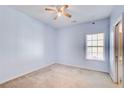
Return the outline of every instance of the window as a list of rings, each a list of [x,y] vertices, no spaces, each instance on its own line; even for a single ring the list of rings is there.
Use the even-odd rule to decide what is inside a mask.
[[[104,60],[104,33],[99,33],[95,34],[90,34],[86,35],[86,57],[87,59],[96,60]]]

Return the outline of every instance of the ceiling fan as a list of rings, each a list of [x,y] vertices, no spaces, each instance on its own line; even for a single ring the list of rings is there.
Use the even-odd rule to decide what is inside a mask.
[[[61,16],[62,15],[67,17],[70,18],[73,16],[65,11],[68,7],[69,9],[69,5],[64,5],[62,6],[49,7],[45,8],[45,11],[48,11],[53,12],[57,14],[54,18],[55,21],[59,16]]]

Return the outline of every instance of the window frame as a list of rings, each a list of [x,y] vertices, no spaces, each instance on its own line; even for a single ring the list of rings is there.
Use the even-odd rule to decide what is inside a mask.
[[[89,33],[85,34],[85,59],[89,61],[99,61],[104,62],[105,60],[105,33],[103,32],[97,32],[93,33]],[[100,34],[100,33],[104,34],[103,39],[103,46],[102,46],[100,47],[104,47],[103,48],[103,59],[102,60],[100,59],[91,59],[87,58],[87,47],[88,49],[87,42],[87,35],[89,35]],[[96,48],[97,47],[98,50],[98,47],[99,47],[101,46],[98,46],[97,44]],[[99,41],[98,38],[97,41]],[[96,47],[94,46],[92,46],[92,47]],[[92,39],[91,41],[93,41]],[[95,40],[94,39],[94,41],[95,41]],[[98,53],[97,52],[97,54],[98,54]]]

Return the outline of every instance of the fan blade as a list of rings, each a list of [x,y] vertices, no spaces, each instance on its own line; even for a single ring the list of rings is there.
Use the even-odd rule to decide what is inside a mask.
[[[55,21],[58,17],[58,14],[54,19]]]
[[[46,11],[51,11],[56,12],[56,10],[54,9],[49,8],[45,8]]]
[[[68,17],[71,18],[72,17],[71,14],[67,13],[68,12],[63,12],[63,15]]]
[[[60,8],[59,10],[63,11],[69,7],[68,5],[65,5],[61,7]]]
[[[70,6],[68,5],[64,5],[65,8],[68,8]]]

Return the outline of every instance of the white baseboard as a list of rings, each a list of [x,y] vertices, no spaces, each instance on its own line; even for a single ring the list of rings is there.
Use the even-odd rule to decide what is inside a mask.
[[[41,66],[37,68],[35,68],[29,71],[21,73],[17,75],[14,75],[14,76],[2,81],[0,81],[0,85],[1,84],[5,83],[9,81],[17,78],[25,75],[38,70],[44,68],[53,64],[55,63],[51,63],[44,66]]]
[[[109,72],[99,71],[100,70],[91,69],[83,67],[72,65],[70,64],[58,63],[57,64],[67,65],[65,66],[70,66],[82,69],[95,71],[105,73],[109,74]]]
[[[0,84],[1,84],[5,83],[9,81],[17,78],[25,75],[38,70],[46,67],[54,64],[59,64],[63,65],[70,66],[74,67],[88,70],[92,70],[96,71],[98,70],[90,69],[82,67],[69,64],[66,64],[57,62],[53,62],[53,63],[48,64],[44,66],[41,66],[39,67],[26,72],[19,74],[9,78],[6,80],[1,81]],[[99,72],[108,73],[112,79],[114,81],[110,73],[101,71],[97,71]]]

